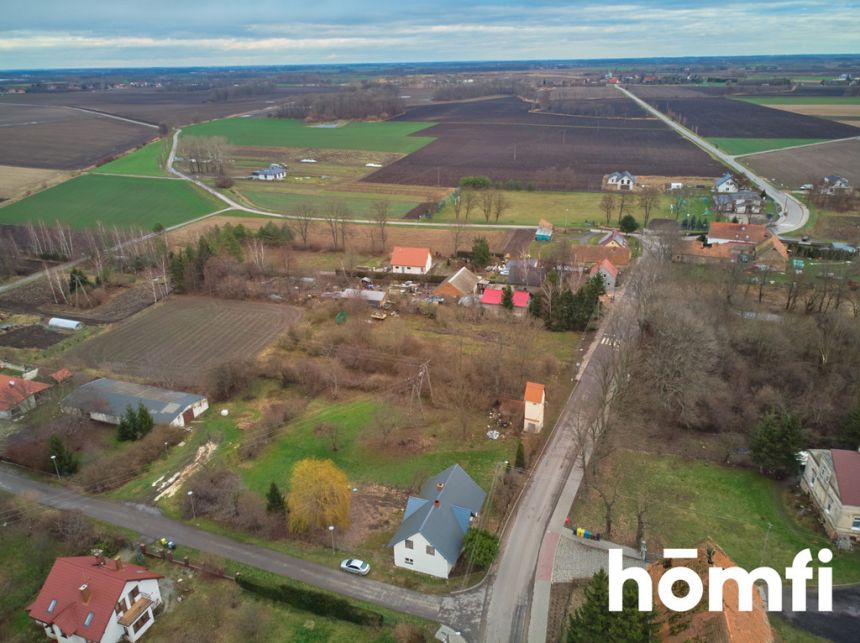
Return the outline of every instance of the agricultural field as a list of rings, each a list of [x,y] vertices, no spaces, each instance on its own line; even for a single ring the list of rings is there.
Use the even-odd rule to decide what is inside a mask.
[[[197,386],[210,369],[226,361],[252,358],[299,318],[300,313],[295,309],[275,304],[216,300],[199,297],[174,298],[146,310],[122,325],[71,350],[66,356],[69,364],[158,382],[172,382],[178,385]]]
[[[743,162],[760,175],[774,179],[784,186],[795,189],[806,183],[813,183],[824,176],[833,174],[846,177],[852,185],[860,185],[860,140],[849,140],[817,145],[796,149],[755,154],[744,158]]]
[[[57,170],[43,169],[0,165],[0,202],[24,196],[32,192],[62,181],[69,177],[69,173]]]
[[[648,113],[636,103],[630,100],[614,87],[608,86],[576,86],[572,87],[553,88],[549,96],[549,107],[546,111],[553,113],[575,116],[629,118],[649,118]]]
[[[390,202],[390,217],[401,218],[418,204],[419,199],[415,197],[385,194],[346,192],[323,190],[301,190],[285,191],[276,186],[270,186],[259,183],[246,183],[236,189],[249,203],[257,207],[275,212],[288,214],[295,211],[297,206],[305,204],[315,207],[318,213],[322,213],[329,202],[336,201],[346,206],[353,217],[368,218],[372,212],[372,204],[380,199]]]
[[[309,125],[297,120],[273,118],[230,118],[188,127],[182,131],[187,136],[223,136],[232,144],[239,146],[358,150],[404,153],[414,152],[433,140],[425,135],[412,136],[429,127],[429,123],[413,122],[352,122],[332,127]]]
[[[773,150],[825,142],[829,139],[781,138],[758,138],[742,137],[738,138],[726,137],[708,137],[707,140],[721,150],[729,154],[739,156],[751,155]]]
[[[393,183],[435,186],[456,186],[463,175],[485,175],[496,181],[512,181],[542,189],[571,190],[600,190],[603,175],[616,170],[626,169],[636,174],[667,176],[718,176],[724,167],[655,119],[627,119],[581,116],[564,116],[529,112],[530,105],[514,97],[488,100],[417,107],[398,117],[398,121],[438,121],[438,125],[423,131],[422,135],[435,137],[435,141],[404,158],[371,174],[363,180],[372,183]]]
[[[61,170],[81,169],[123,153],[146,142],[154,137],[155,129],[104,116],[60,107],[38,107],[18,105],[0,101],[0,126],[3,132],[3,144],[0,148],[0,164],[25,167]]]
[[[93,169],[93,173],[115,174],[135,176],[158,177],[164,177],[169,176],[165,166],[169,153],[172,140],[168,138],[157,140],[141,148],[119,158]]]
[[[137,227],[149,230],[156,224],[169,227],[220,209],[221,203],[186,181],[87,174],[80,176],[16,202],[0,208],[0,224],[21,224],[31,221],[60,222],[78,229],[92,227],[99,223],[124,227]]]

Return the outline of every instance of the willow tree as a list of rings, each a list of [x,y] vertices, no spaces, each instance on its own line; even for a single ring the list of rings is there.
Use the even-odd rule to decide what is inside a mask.
[[[289,526],[292,531],[301,532],[333,525],[344,529],[348,524],[348,517],[351,500],[351,491],[346,474],[329,459],[306,458],[296,463],[293,467],[290,479],[290,489],[287,501],[289,516]]]

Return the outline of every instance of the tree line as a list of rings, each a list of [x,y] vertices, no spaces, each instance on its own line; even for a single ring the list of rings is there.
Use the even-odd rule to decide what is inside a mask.
[[[399,94],[399,89],[393,86],[379,85],[371,88],[355,89],[330,93],[306,94],[292,97],[290,101],[279,106],[274,112],[274,116],[278,118],[305,119],[315,121],[327,121],[341,119],[361,120],[366,119],[386,119],[402,113],[405,109],[405,103]]]

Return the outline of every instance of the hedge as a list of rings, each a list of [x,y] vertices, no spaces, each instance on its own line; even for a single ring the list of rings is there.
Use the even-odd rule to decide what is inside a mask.
[[[286,585],[269,586],[258,583],[239,575],[235,580],[240,587],[259,596],[325,617],[330,617],[366,626],[380,627],[383,623],[383,614],[352,605],[349,601],[318,591],[300,589]]]

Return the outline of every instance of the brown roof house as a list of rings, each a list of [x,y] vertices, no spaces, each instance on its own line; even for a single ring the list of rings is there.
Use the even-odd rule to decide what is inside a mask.
[[[853,543],[860,541],[860,452],[856,451],[836,449],[813,449],[808,452],[808,457],[801,483],[801,487],[807,492],[818,509],[826,530],[831,537],[842,539],[846,542]]]
[[[754,262],[759,265],[764,265],[776,271],[783,272],[787,269],[789,260],[789,253],[784,243],[775,235],[771,235],[763,241],[756,245]]]
[[[766,226],[762,224],[751,224],[724,222],[711,222],[709,226],[709,231],[707,237],[708,244],[734,243],[744,243],[753,245],[757,245],[766,239],[770,234],[767,230]]]
[[[627,266],[630,262],[631,258],[631,252],[629,247],[619,247],[592,245],[573,245],[571,248],[571,263],[575,266],[584,266],[589,267],[595,264],[599,264],[604,260],[608,260],[615,266],[619,268]]]
[[[524,393],[524,421],[523,430],[527,432],[532,432],[536,433],[541,431],[544,425],[544,414],[546,403],[545,385],[539,383],[527,382]]]
[[[477,292],[479,277],[463,266],[455,273],[449,277],[433,290],[433,295],[459,301],[461,297],[474,294]]]
[[[697,548],[697,559],[681,559],[677,564],[694,570],[702,580],[704,591],[700,603],[690,611],[674,612],[667,609],[660,600],[657,588],[661,577],[673,567],[666,566],[662,560],[648,566],[648,572],[652,579],[654,607],[660,622],[659,641],[671,643],[683,643],[689,641],[718,641],[728,643],[769,643],[775,640],[768,618],[764,602],[758,590],[752,584],[744,590],[752,593],[752,611],[739,611],[740,586],[734,581],[725,582],[722,587],[723,604],[721,611],[710,612],[708,608],[709,592],[709,567],[733,568],[737,566],[718,545],[707,541]]]
[[[0,375],[0,419],[14,419],[22,416],[36,406],[39,395],[51,387],[47,384],[31,380]]]

